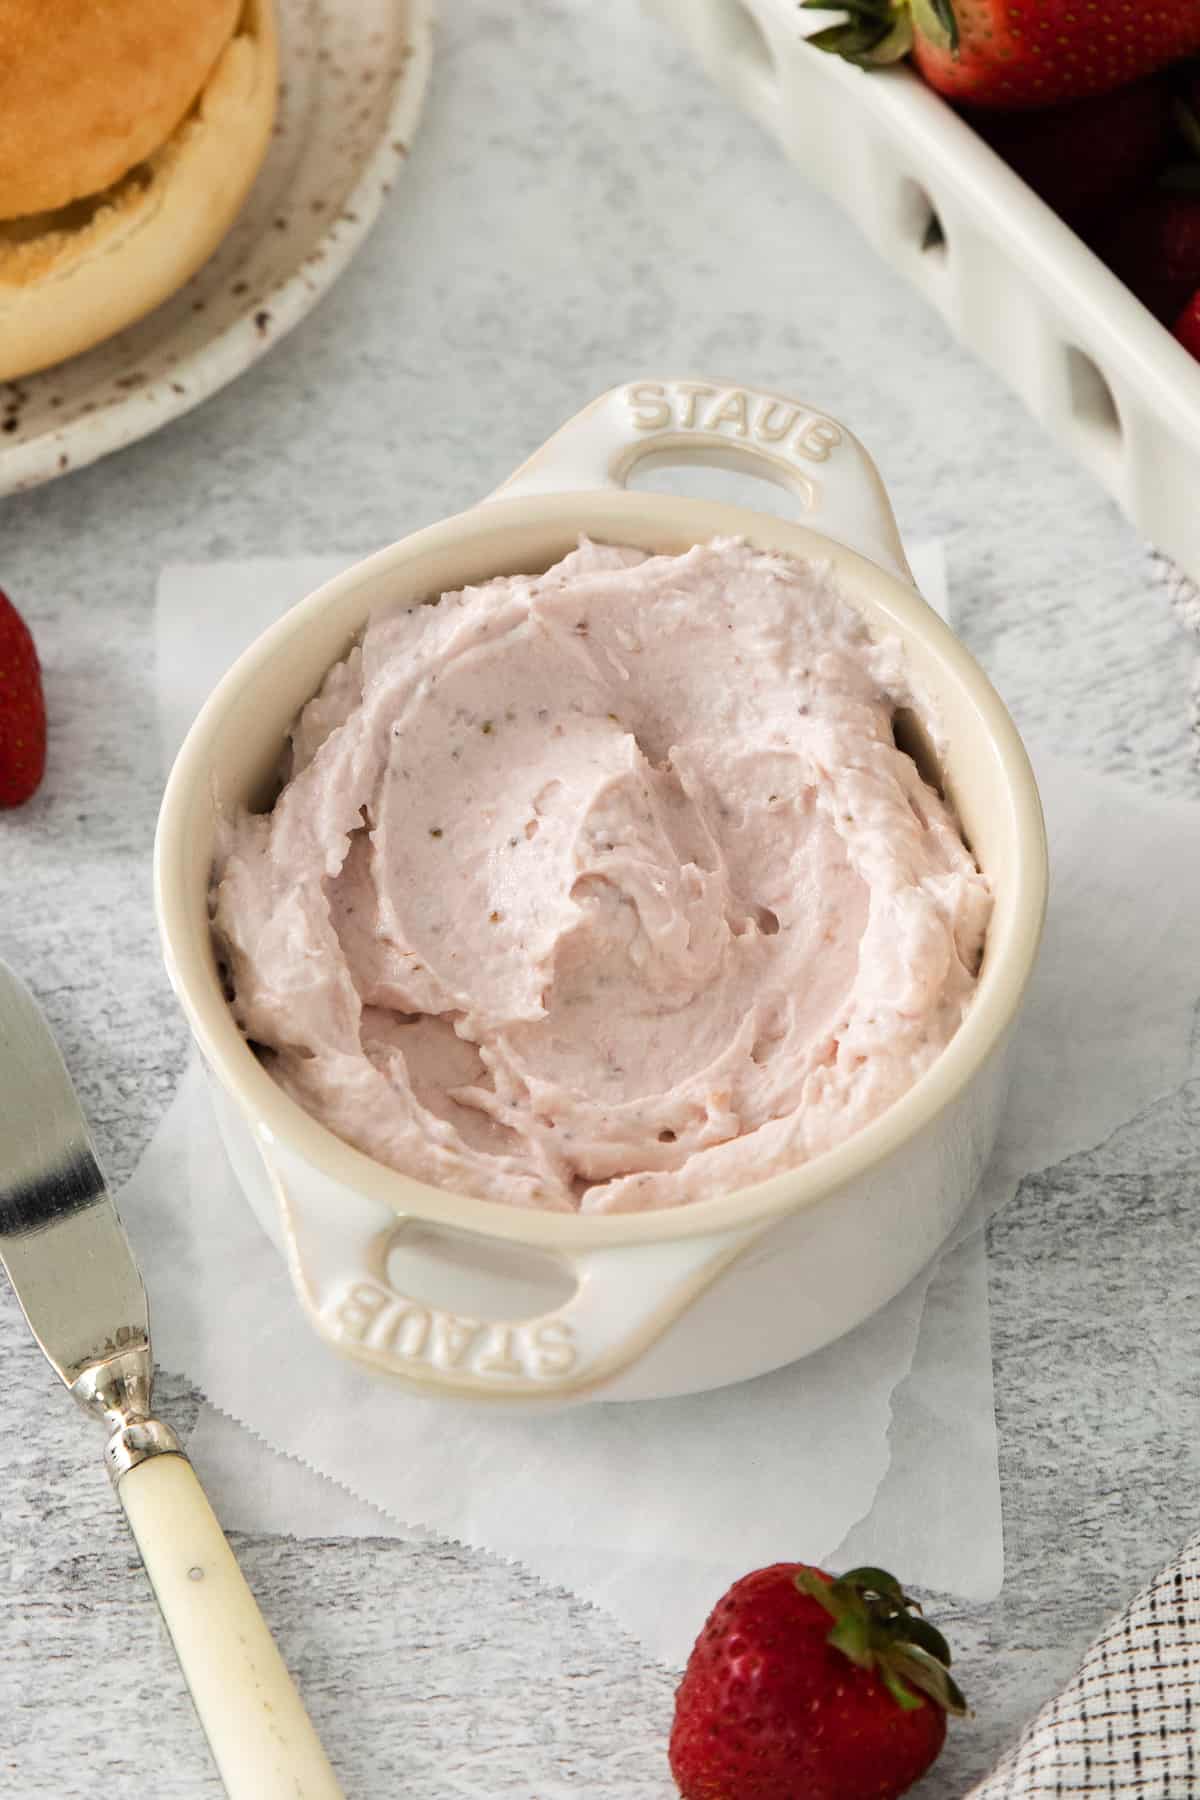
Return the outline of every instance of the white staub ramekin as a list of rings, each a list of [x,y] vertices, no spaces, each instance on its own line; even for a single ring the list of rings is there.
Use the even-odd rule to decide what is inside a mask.
[[[850,1329],[901,1290],[941,1246],[969,1202],[992,1145],[1005,1089],[1007,1049],[1040,938],[1047,884],[1045,837],[1034,777],[1014,726],[984,674],[914,588],[879,475],[857,439],[821,411],[720,379],[646,379],[603,394],[555,435],[489,500],[377,553],[322,587],[261,636],[218,685],[189,732],[166,786],[155,849],[156,903],[166,965],[208,1069],[225,1146],[252,1208],[287,1258],[298,1297],[319,1336],[347,1357],[426,1392],[530,1404],[666,1396],[733,1383],[803,1357]],[[672,554],[718,535],[740,535],[759,548],[831,561],[846,596],[876,630],[899,634],[937,730],[911,722],[915,753],[929,761],[996,893],[979,989],[963,1026],[933,1067],[886,1113],[837,1149],[748,1189],[661,1212],[586,1217],[532,1212],[432,1188],[379,1165],[308,1116],[274,1082],[241,1036],[223,994],[209,933],[208,886],[219,810],[270,804],[282,742],[295,714],[378,608],[428,598],[498,574],[544,569],[572,548],[580,536]],[[748,468],[792,491],[802,524],[742,508],[625,489],[632,468],[650,459]]]

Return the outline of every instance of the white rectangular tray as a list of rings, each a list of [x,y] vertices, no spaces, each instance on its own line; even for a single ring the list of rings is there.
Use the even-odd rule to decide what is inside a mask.
[[[795,0],[646,0],[646,4],[690,45],[714,80],[767,128],[794,162],[847,210],[877,250],[936,304],[960,339],[1007,379],[1034,414],[1095,473],[1144,536],[1200,582],[1200,366],[1074,234],[940,98],[905,67],[867,73],[806,45],[803,37],[828,18],[801,12]]]

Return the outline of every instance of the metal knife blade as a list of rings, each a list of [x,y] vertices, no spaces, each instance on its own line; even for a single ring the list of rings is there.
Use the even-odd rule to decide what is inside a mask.
[[[27,988],[4,962],[0,960],[0,1256],[34,1336],[63,1382],[71,1388],[86,1370],[123,1352],[149,1352],[148,1304],[141,1277],[99,1164],[71,1079],[43,1015]]]

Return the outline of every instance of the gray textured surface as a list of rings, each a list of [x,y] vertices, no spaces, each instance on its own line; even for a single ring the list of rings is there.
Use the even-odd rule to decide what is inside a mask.
[[[368,548],[467,503],[492,486],[586,397],[635,371],[715,370],[803,394],[850,422],[876,453],[908,533],[946,536],[957,621],[1024,725],[1060,751],[1164,793],[1194,791],[1186,720],[1191,649],[1117,511],[815,195],[626,0],[598,11],[584,0],[454,0],[446,9],[430,106],[407,173],[367,249],[321,308],[261,366],[205,407],[137,448],[0,508],[0,580],[26,610],[41,642],[54,729],[48,782],[33,806],[0,820],[0,952],[26,972],[52,1015],[114,1176],[130,1170],[182,1068],[184,1031],[155,955],[148,861],[159,789],[148,673],[154,575],[164,560]],[[1062,1675],[1099,1620],[1196,1525],[1197,1254],[1191,1212],[1199,1088],[1166,1100],[1088,1155],[1030,1181],[992,1231],[992,1294],[1009,1576],[998,1603],[950,1617],[977,1710],[921,1793],[950,1800]],[[667,1800],[663,1747],[673,1682],[605,1619],[511,1568],[450,1546],[254,1539],[237,1546],[352,1795]],[[0,1791],[22,1796],[215,1796],[218,1790],[150,1598],[99,1471],[94,1437],[67,1409],[8,1303],[0,1306],[8,1427],[0,1497]],[[162,1409],[185,1426],[193,1403],[185,1382],[166,1380]]]

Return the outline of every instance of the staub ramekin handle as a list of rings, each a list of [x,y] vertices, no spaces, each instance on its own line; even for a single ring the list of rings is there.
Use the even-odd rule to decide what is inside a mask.
[[[347,1356],[421,1390],[466,1398],[553,1402],[599,1388],[655,1341],[705,1287],[760,1234],[761,1226],[705,1236],[563,1254],[563,1264],[576,1286],[564,1304],[536,1316],[501,1320],[474,1316],[400,1292],[389,1277],[389,1256],[406,1224],[389,1209],[367,1196],[329,1182],[277,1145],[263,1151],[279,1208],[292,1280],[310,1322],[322,1337]]]
[[[677,464],[694,461],[756,474],[794,493],[805,523],[906,581],[912,581],[891,506],[877,468],[861,443],[847,428],[818,409],[771,391],[711,378],[658,378],[638,379],[606,392],[567,422],[489,498],[495,499],[626,486],[633,469],[640,463]]]

